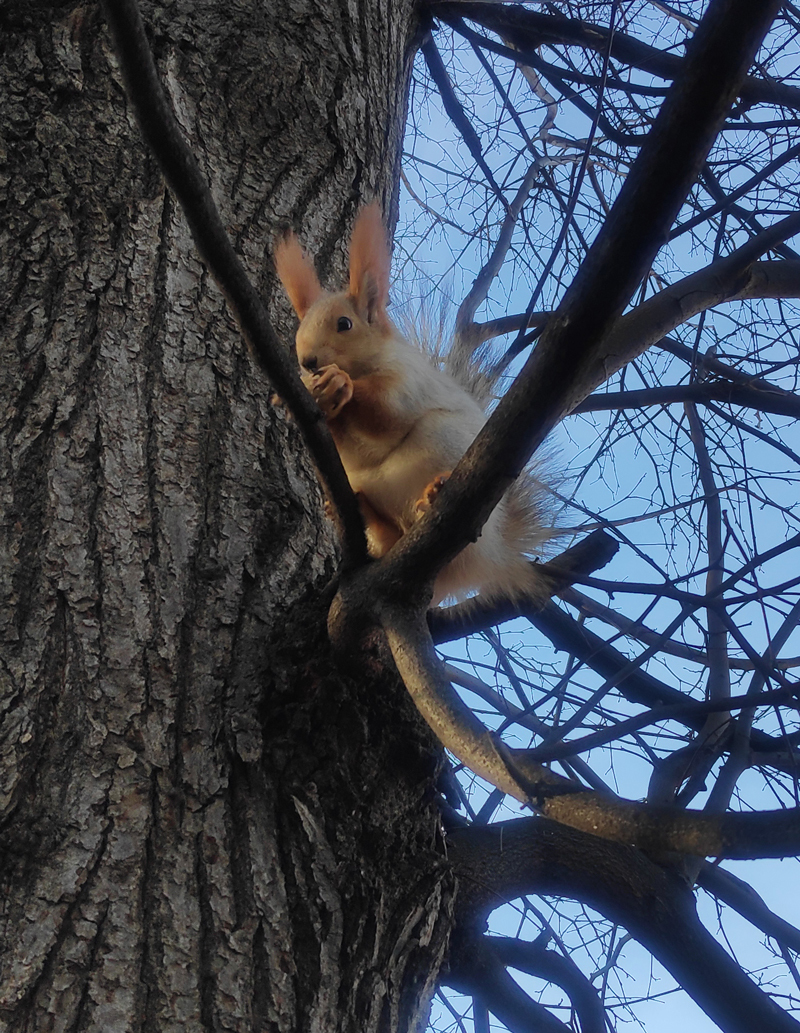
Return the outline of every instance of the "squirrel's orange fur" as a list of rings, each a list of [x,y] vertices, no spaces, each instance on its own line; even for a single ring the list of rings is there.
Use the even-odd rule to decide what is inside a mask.
[[[292,233],[279,243],[274,257],[278,274],[301,321],[296,340],[303,381],[322,409],[364,516],[371,555],[381,557],[429,507],[443,483],[487,419],[481,405],[458,382],[400,334],[387,315],[390,256],[379,208],[371,204],[358,214],[351,239],[349,291],[332,294],[322,289],[313,266]],[[549,536],[540,523],[532,491],[525,483],[512,487],[487,522],[480,537],[442,570],[435,584],[434,603],[449,597],[457,600],[477,591],[484,597],[516,596],[537,591],[535,569],[525,555]]]

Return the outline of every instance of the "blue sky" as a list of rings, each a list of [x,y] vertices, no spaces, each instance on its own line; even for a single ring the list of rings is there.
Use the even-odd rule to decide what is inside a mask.
[[[704,544],[696,533],[704,518],[704,506],[681,406],[646,410],[620,429],[613,413],[569,417],[554,434],[553,449],[560,472],[559,494],[573,501],[558,516],[561,529],[595,527],[595,515],[618,525],[625,541],[616,559],[598,576],[621,583],[683,577],[682,588],[704,591]],[[421,64],[412,111],[396,242],[394,296],[413,309],[419,298],[458,305],[496,240],[502,209],[473,175],[474,165],[434,95],[426,92]],[[730,533],[725,568],[734,571],[754,552],[760,552],[798,531],[798,470],[775,443],[800,453],[800,436],[793,421],[736,412],[742,421],[766,432],[756,439],[704,413]],[[691,321],[681,334],[691,346],[696,334],[702,351],[713,343],[732,364],[738,353],[757,353],[762,370],[777,380],[792,373],[798,345],[789,319],[781,335],[771,336],[770,321],[780,315],[772,301],[749,306],[730,305]],[[468,50],[451,51],[442,34],[437,34],[496,178],[510,198],[532,160],[494,94],[481,81],[475,56]],[[508,260],[477,317],[482,319],[524,310],[561,222],[545,191],[536,189]],[[695,1033],[717,1029],[638,944],[630,941],[620,954],[619,994],[632,1000],[655,991],[659,999],[632,1006],[647,1033],[671,1032],[681,1025]],[[797,993],[760,934],[727,908],[720,916],[713,900],[701,891],[697,903],[708,929],[764,980],[780,979],[779,990]],[[528,681],[532,700],[565,675],[563,659],[523,621],[503,630],[503,640],[514,648],[518,674]],[[800,924],[796,860],[726,863],[724,867],[749,881],[771,907],[788,920]],[[589,133],[588,123],[566,104],[559,104],[553,127],[536,144],[549,172],[568,189],[580,149],[568,145]],[[645,797],[651,764],[633,741],[621,751],[598,750],[584,757],[615,791],[636,800]],[[587,924],[578,907],[559,903],[557,924],[586,975],[600,964],[612,933],[607,923],[595,922],[599,938],[583,946]],[[650,294],[707,263],[709,256],[702,240],[682,239],[661,253],[647,289]],[[687,370],[668,354],[654,350],[624,372],[624,388],[676,382]],[[449,658],[500,691],[512,691],[486,643],[446,648]],[[647,596],[584,590],[635,620],[646,610],[648,627],[662,629],[678,610],[666,599],[649,608]],[[651,659],[646,666],[661,680],[702,697],[706,669],[671,655]],[[503,80],[533,138],[553,109],[517,73]],[[756,649],[764,649],[786,613],[755,602],[743,605],[736,615]],[[553,306],[570,280],[580,248],[572,238],[558,256],[536,308]],[[741,779],[740,808],[775,807],[787,794],[753,770]],[[610,201],[620,181],[604,141],[597,140],[592,173]],[[575,210],[576,222],[589,242],[603,218],[602,202],[587,189]],[[728,142],[736,149],[757,138],[763,161],[786,146],[784,142],[735,132],[726,137],[717,154],[723,174]],[[622,7],[645,18],[654,33],[664,27],[678,38],[682,30],[643,0]],[[777,218],[795,203],[778,189],[759,195],[759,205]],[[760,585],[776,584],[787,578],[785,557],[759,570]],[[681,743],[670,735],[684,731],[677,725],[649,738],[649,748],[666,753]],[[520,911],[511,906],[494,917],[496,931],[516,935]],[[602,680],[584,669],[572,678],[577,697],[591,692]],[[687,645],[702,647],[703,620],[694,628],[687,622],[681,632]],[[745,691],[752,674],[734,671],[732,692]],[[800,655],[800,636],[796,631],[785,645],[782,656]],[[446,1030],[454,1020],[442,1008],[435,1012],[435,1026]],[[643,647],[621,638],[614,644],[635,657]],[[780,61],[798,64],[796,41],[785,49]],[[612,713],[621,716],[639,709],[615,699]],[[486,793],[468,778],[476,810]],[[514,745],[528,745],[517,727],[507,733]],[[541,926],[530,916],[523,933],[535,937]],[[631,1015],[615,1011],[618,1028],[624,1028]],[[609,636],[613,629],[593,620],[592,629]],[[775,114],[761,108],[752,119],[764,121]],[[728,187],[745,172],[730,170]],[[485,704],[472,697],[487,722]],[[691,805],[703,807],[703,793]],[[551,987],[543,999],[555,1001]],[[551,905],[537,903],[543,914]]]

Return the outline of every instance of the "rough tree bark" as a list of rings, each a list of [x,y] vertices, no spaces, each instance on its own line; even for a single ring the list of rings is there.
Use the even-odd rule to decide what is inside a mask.
[[[2,378],[0,764],[2,919],[0,930],[0,1025],[9,1031],[412,1029],[423,1020],[452,919],[452,879],[444,860],[432,790],[440,754],[397,680],[367,673],[353,681],[333,670],[326,645],[324,586],[334,570],[333,540],[298,435],[246,353],[126,105],[103,21],[95,4],[9,2],[0,15],[1,122],[6,154],[2,266]],[[239,250],[290,341],[289,307],[276,290],[268,255],[281,224],[301,223],[323,276],[341,272],[345,232],[360,201],[376,196],[392,207],[415,22],[409,0],[347,5],[299,0],[288,5],[180,2],[143,7],[160,71]]]
[[[352,677],[333,664],[324,631],[336,550],[299,434],[249,357],[131,115],[97,5],[49,0],[8,0],[0,13],[0,133],[3,141],[0,333],[0,535],[0,1030],[19,1031],[402,1030],[419,1028],[449,945],[450,982],[475,975],[472,948],[487,909],[518,892],[560,893],[588,903],[629,927],[727,1030],[798,1029],[719,951],[711,951],[685,886],[640,853],[545,821],[515,824],[523,841],[515,853],[480,828],[453,834],[447,858],[434,799],[441,752],[394,676],[362,656]],[[272,272],[270,254],[277,232],[291,222],[311,246],[322,280],[341,275],[351,218],[366,199],[394,205],[411,57],[417,28],[411,0],[336,4],[329,0],[298,0],[280,5],[177,1],[143,8],[160,72],[234,241],[289,345],[294,323]]]

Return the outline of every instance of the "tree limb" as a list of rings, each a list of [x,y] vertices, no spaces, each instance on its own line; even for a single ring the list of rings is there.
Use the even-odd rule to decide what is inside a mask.
[[[454,347],[468,347],[471,353],[472,330],[475,312],[485,300],[491,285],[501,268],[508,252],[519,215],[540,172],[541,164],[537,158],[531,164],[513,200],[506,211],[497,240],[486,263],[478,273],[469,291],[459,307],[456,318]]]
[[[695,228],[716,215],[730,208],[739,198],[743,197],[762,182],[789,162],[800,155],[800,144],[796,144],[768,163],[754,175],[727,194],[725,198],[682,223],[675,226],[670,233],[670,240],[674,239],[683,233]]]
[[[428,32],[420,48],[431,76],[441,96],[445,110],[460,134],[476,163],[483,173],[493,191],[504,207],[508,207],[504,196],[484,158],[480,140],[456,94],[438,50],[432,36]]]
[[[287,348],[275,333],[262,300],[233,247],[200,167],[182,132],[171,105],[160,82],[136,0],[103,0],[103,9],[110,28],[128,96],[143,135],[185,215],[198,251],[225,296],[253,357],[291,411],[300,428],[326,492],[335,507],[346,562],[363,563],[366,559],[366,541],[362,516],[321,410],[303,385]]]
[[[734,909],[749,922],[780,943],[800,954],[800,930],[770,910],[756,891],[747,883],[731,873],[709,862],[704,862],[700,868],[697,881],[700,886],[715,897]]]
[[[510,937],[486,936],[486,940],[497,957],[503,964],[554,983],[567,993],[580,1022],[581,1033],[605,1033],[606,1027],[605,1009],[598,993],[590,981],[569,957],[546,948],[543,942],[528,942]]]
[[[652,707],[663,705],[684,705],[688,700],[682,692],[662,682],[649,673],[633,666],[626,656],[553,603],[549,603],[536,612],[530,611],[525,615],[555,646],[576,656],[604,678],[613,677],[624,669],[626,674],[616,682],[617,692],[630,701]],[[754,728],[751,733],[751,744],[753,748],[766,753],[783,750],[787,747],[782,737],[774,737]],[[698,732],[702,727],[702,718],[687,713],[683,719],[687,725]]]
[[[688,718],[696,725],[704,715],[748,708],[754,706],[765,706],[789,703],[797,708],[800,691],[800,686],[794,691],[782,688],[766,692],[759,691],[719,700],[688,700],[684,703],[654,708],[629,718],[617,722],[605,728],[573,740],[543,744],[528,751],[532,759],[544,763],[571,757],[617,740],[636,731],[663,721],[675,721],[686,722]]]
[[[585,382],[591,370],[601,368],[606,351],[603,340],[648,268],[699,169],[777,6],[774,0],[757,8],[744,0],[714,0],[690,44],[682,78],[672,86],[651,131],[603,226],[572,284],[524,368],[442,490],[431,510],[395,547],[384,561],[410,576],[413,569],[439,570],[468,543],[536,448],[559,419],[585,396]]]
[[[463,17],[480,24],[502,37],[513,36],[525,50],[538,48],[543,45],[562,44],[581,46],[602,54],[609,48],[609,31],[606,26],[515,6],[473,2],[437,2],[430,4],[433,15],[446,21]],[[685,63],[688,59],[652,46],[616,30],[611,40],[610,53],[614,59],[668,81],[680,79],[685,73]],[[739,95],[746,104],[764,103],[781,105],[796,110],[800,109],[800,89],[748,75],[740,86]]]
[[[494,939],[478,936],[467,940],[455,938],[451,945],[449,970],[443,977],[443,982],[462,993],[478,996],[490,1011],[514,1033],[569,1033],[570,1028],[555,1017],[543,1006],[531,998],[508,973],[505,965],[494,948]]]
[[[623,926],[650,951],[725,1033],[751,1033],[755,1030],[768,1030],[772,1033],[798,1033],[800,1025],[755,985],[698,920],[692,895],[681,880],[624,844],[606,842],[542,818],[522,818],[493,825],[455,830],[448,836],[448,853],[459,882],[457,925],[467,935],[482,927],[488,914],[501,903],[529,893],[562,896],[581,901]]]
[[[560,597],[585,616],[594,616],[620,631],[628,637],[648,645],[659,640],[661,652],[676,656],[705,667],[708,663],[708,656],[702,649],[671,639],[665,643],[662,636],[639,620],[634,620],[571,587],[559,593]],[[729,657],[729,664],[732,670],[751,671],[755,669],[752,661],[736,657]],[[774,659],[775,666],[781,670],[787,670],[800,665],[800,657]]]
[[[800,809],[750,814],[711,815],[608,798],[559,775],[531,759],[535,751],[511,749],[489,731],[455,693],[434,650],[424,618],[403,602],[383,602],[380,617],[395,664],[414,702],[440,742],[474,772],[515,799],[562,823],[617,841],[634,844],[654,857],[670,852],[700,856],[751,858],[800,854]]]
[[[781,415],[800,418],[800,396],[785,392],[770,392],[754,386],[749,387],[716,381],[705,381],[696,383],[647,388],[621,392],[609,392],[591,395],[572,410],[574,414],[603,411],[616,411],[691,402],[703,404],[709,401],[716,401],[735,406]]]
[[[800,297],[800,262],[779,262],[757,263],[757,259],[777,243],[800,231],[800,213],[795,213],[756,235],[735,251],[675,283],[619,318],[598,350],[598,358],[582,383],[576,383],[572,403],[573,408],[630,361],[661,340],[671,331],[695,315],[723,302],[765,297]],[[788,392],[775,392],[784,396],[795,397]]]

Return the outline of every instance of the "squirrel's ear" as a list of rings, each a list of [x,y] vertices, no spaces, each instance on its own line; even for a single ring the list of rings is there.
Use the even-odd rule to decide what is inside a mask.
[[[274,260],[278,275],[298,316],[302,320],[310,307],[323,293],[322,289],[312,262],[304,253],[295,234],[289,231],[276,246]]]
[[[349,264],[350,273],[349,292],[359,313],[369,323],[386,321],[386,307],[388,300],[390,257],[385,230],[379,206],[373,203],[361,210],[356,219],[351,238]]]

